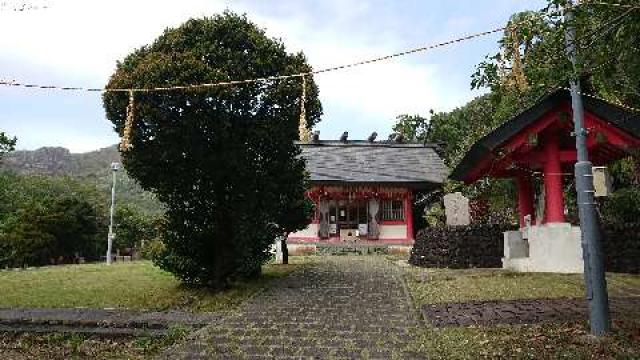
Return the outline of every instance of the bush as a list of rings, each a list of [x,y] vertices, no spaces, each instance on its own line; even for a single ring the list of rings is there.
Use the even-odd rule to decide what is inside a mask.
[[[636,223],[640,217],[640,187],[630,187],[615,191],[610,198],[604,200],[602,207],[602,216],[605,223],[615,224]]]
[[[161,257],[165,250],[165,246],[163,242],[158,238],[147,241],[145,241],[141,248],[140,252],[143,259],[150,260],[155,260]]]

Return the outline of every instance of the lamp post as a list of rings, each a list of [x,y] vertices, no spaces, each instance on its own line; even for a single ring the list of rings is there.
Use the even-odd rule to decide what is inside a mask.
[[[589,156],[586,144],[587,140],[587,131],[584,127],[584,112],[579,78],[577,77],[578,62],[576,54],[576,34],[574,26],[573,1],[569,0],[565,11],[567,55],[573,66],[574,77],[571,81],[570,85],[577,154],[577,162],[575,166],[575,180],[579,213],[584,263],[584,272],[589,308],[591,333],[596,336],[605,335],[610,329],[610,319],[609,306],[598,216],[595,207],[593,181],[592,164],[589,160]]]
[[[116,184],[117,180],[116,175],[120,168],[120,164],[116,162],[111,163],[112,179],[111,201],[110,212],[110,219],[108,235],[108,244],[107,248],[106,259],[107,265],[110,265],[112,261],[112,246],[115,235],[113,231],[113,223],[115,208]]]

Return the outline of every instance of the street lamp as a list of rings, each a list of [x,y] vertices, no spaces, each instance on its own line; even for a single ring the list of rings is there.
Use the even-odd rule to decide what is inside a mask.
[[[116,191],[115,193],[116,185],[116,175],[120,168],[120,164],[116,162],[111,163],[112,179],[111,201],[110,214],[110,219],[108,235],[108,242],[106,258],[107,265],[110,265],[112,261],[112,246],[115,235],[113,231],[113,223],[115,208],[115,199]]]

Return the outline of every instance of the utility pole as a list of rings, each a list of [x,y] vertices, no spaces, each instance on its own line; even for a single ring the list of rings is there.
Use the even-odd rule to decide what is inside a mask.
[[[573,22],[574,18],[572,0],[568,0],[564,16],[566,28],[565,35],[567,54],[573,66],[573,76],[570,83],[574,126],[574,131],[576,139],[577,161],[575,165],[575,180],[580,223],[584,265],[584,274],[586,289],[586,295],[589,305],[589,311],[591,334],[597,336],[602,336],[610,330],[610,318],[608,298],[601,241],[601,235],[598,216],[595,206],[592,168],[592,164],[589,160],[588,151],[586,144],[588,131],[584,127],[584,112],[582,100],[580,80],[578,74],[578,61],[576,55],[576,34]]]
[[[115,235],[113,231],[113,223],[115,210],[116,190],[116,184],[117,180],[116,175],[120,167],[120,163],[115,162],[111,164],[112,178],[111,204],[110,209],[110,219],[108,235],[108,244],[107,248],[106,261],[107,265],[110,265],[112,261],[112,246]]]

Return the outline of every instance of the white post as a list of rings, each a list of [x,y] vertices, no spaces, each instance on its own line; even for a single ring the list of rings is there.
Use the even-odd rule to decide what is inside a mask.
[[[116,175],[119,168],[119,163],[111,163],[112,177],[112,187],[111,196],[110,219],[108,235],[108,244],[107,248],[106,261],[107,265],[110,265],[112,261],[112,245],[114,236],[113,227],[113,222],[115,209],[116,189],[116,181],[117,183]]]

